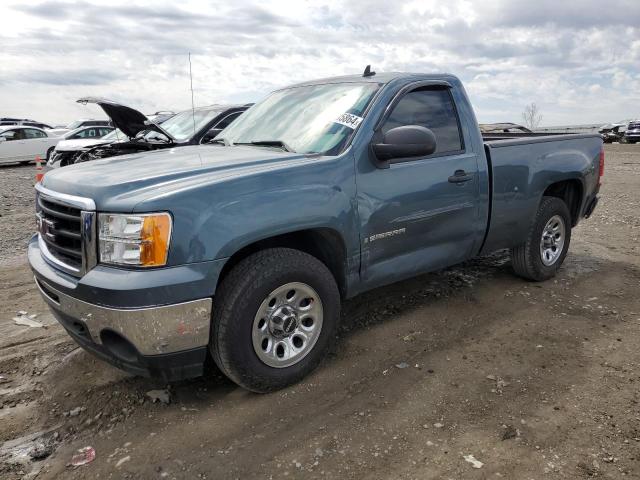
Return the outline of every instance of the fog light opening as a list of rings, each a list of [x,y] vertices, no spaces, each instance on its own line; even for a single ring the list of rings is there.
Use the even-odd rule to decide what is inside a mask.
[[[112,330],[101,330],[100,337],[103,345],[112,355],[121,360],[127,362],[135,362],[138,358],[138,351],[134,345],[120,334]]]

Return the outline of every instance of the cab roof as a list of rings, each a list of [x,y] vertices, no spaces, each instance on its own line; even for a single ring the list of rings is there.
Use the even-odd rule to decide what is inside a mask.
[[[350,75],[330,77],[314,80],[302,82],[284,87],[282,89],[287,88],[334,83],[368,83],[387,84],[395,80],[401,79],[412,80],[445,80],[458,79],[454,76],[446,73],[430,74],[399,72],[381,72],[366,77],[361,74],[357,75]]]

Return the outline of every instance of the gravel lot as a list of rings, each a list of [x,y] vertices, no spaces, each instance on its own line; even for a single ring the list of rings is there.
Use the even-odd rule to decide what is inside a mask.
[[[32,234],[35,227],[34,206],[34,193],[32,188],[35,177],[35,165],[25,166],[0,166],[0,262],[14,259],[24,253],[28,241]]]
[[[501,253],[365,294],[344,304],[343,326],[331,357],[303,383],[271,395],[257,395],[241,390],[213,371],[207,378],[169,385],[170,404],[153,403],[146,392],[168,386],[126,375],[77,348],[48,313],[33,284],[23,251],[33,228],[33,167],[0,167],[0,457],[0,478],[228,478],[481,479],[640,478],[640,214],[640,145],[606,145],[607,163],[601,202],[593,216],[574,231],[570,252],[558,278],[535,285],[512,276],[507,254]],[[96,460],[82,467],[69,466],[73,453],[87,445],[96,449]],[[16,326],[13,319],[20,310],[36,315],[45,328]]]

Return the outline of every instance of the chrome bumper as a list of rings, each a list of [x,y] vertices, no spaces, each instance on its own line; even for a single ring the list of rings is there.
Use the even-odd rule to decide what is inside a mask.
[[[101,334],[105,331],[117,332],[134,345],[141,355],[156,355],[177,352],[202,347],[208,345],[212,305],[212,298],[206,298],[182,303],[163,306],[132,309],[118,309],[101,306],[82,301],[61,292],[48,283],[36,278],[36,284],[46,302],[56,314],[79,321],[85,326],[93,342],[102,346]]]

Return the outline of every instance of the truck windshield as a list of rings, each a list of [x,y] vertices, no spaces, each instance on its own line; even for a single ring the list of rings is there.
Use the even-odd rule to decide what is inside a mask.
[[[343,83],[314,85],[295,87],[277,91],[252,107],[218,136],[228,143],[237,144],[286,145],[287,149],[299,153],[322,153],[328,155],[336,155],[344,148],[351,134],[359,124],[367,107],[380,85],[375,83],[366,83]]]

